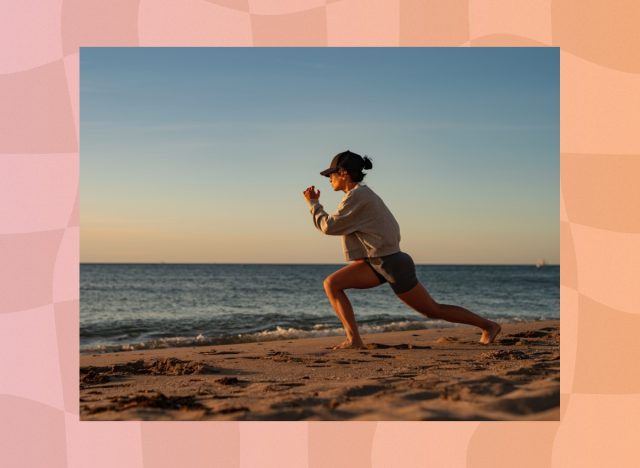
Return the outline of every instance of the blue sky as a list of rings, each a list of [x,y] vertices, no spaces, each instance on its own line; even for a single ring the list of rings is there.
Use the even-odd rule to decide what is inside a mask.
[[[402,246],[418,263],[527,264],[544,257],[550,263],[559,263],[559,54],[557,48],[81,48],[81,262],[171,262],[342,263],[339,239],[316,232],[301,193],[310,184],[321,189],[321,203],[332,213],[344,194],[331,192],[327,179],[319,175],[335,154],[346,149],[371,156],[374,166],[364,181],[383,198],[401,224]]]

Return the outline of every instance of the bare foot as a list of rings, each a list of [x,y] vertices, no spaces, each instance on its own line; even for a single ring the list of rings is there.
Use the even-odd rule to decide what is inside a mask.
[[[340,344],[333,347],[332,349],[336,350],[337,349],[360,349],[365,347],[363,341],[353,342],[347,339],[345,341]]]
[[[482,335],[480,339],[480,343],[485,344],[489,344],[493,343],[495,339],[501,330],[501,326],[498,323],[492,322],[489,328],[483,330]]]

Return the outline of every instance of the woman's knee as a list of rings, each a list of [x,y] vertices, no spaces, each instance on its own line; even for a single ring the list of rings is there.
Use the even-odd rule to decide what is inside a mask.
[[[333,274],[325,278],[324,282],[323,280],[323,285],[325,290],[327,294],[335,294],[338,290],[339,292],[338,282]]]
[[[424,305],[423,310],[419,310],[429,318],[434,319],[439,319],[443,317],[442,309],[441,304],[434,301],[430,301],[430,303]]]
[[[445,305],[443,304],[438,303],[435,301],[433,301],[430,308],[431,308],[430,317],[436,319],[440,319],[444,318],[446,314],[444,309]]]

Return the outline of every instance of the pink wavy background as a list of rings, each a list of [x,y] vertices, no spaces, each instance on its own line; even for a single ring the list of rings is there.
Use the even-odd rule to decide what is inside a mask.
[[[611,3],[594,0],[288,0],[4,0],[0,6],[0,289],[0,465],[10,467],[236,467],[443,466],[542,467],[635,466],[640,428],[640,239],[640,56],[637,52],[640,3],[634,0]],[[80,46],[119,46],[556,46],[561,48],[561,409],[561,422],[518,423],[462,422],[273,422],[78,422],[79,241],[78,56]]]

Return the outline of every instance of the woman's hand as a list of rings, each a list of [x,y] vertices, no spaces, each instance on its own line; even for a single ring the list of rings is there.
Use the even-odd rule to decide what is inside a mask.
[[[316,186],[311,186],[306,189],[303,193],[303,194],[305,198],[308,202],[312,200],[313,199],[319,199],[320,194],[320,190],[314,191],[315,187]]]

